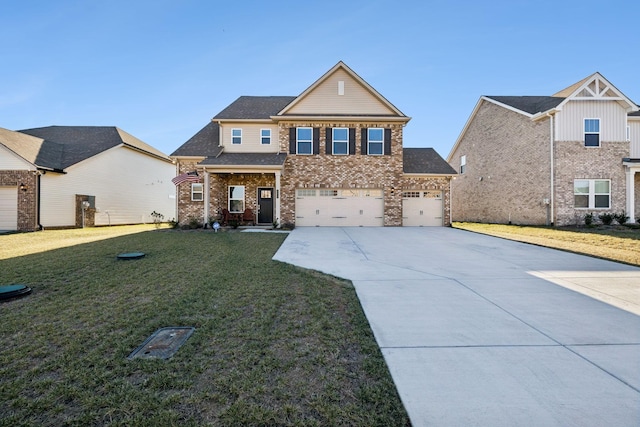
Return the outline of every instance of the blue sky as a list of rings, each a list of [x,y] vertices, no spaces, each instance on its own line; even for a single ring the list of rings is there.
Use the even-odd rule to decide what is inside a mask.
[[[404,139],[406,147],[434,147],[445,159],[481,95],[550,95],[598,71],[636,103],[640,103],[638,28],[640,2],[612,0],[606,2],[587,0],[431,1],[374,0],[364,1],[180,1],[176,0],[44,1],[21,0],[3,3],[0,25],[0,127],[16,130],[53,125],[117,126],[170,155],[221,110],[241,95],[298,95],[341,59],[412,120],[405,129]]]

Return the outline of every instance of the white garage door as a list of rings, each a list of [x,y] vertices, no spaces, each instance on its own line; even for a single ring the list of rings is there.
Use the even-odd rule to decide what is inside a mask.
[[[443,226],[443,208],[442,191],[417,191],[407,191],[403,192],[403,226]]]
[[[384,205],[382,189],[296,189],[296,226],[383,226]]]
[[[0,230],[17,230],[17,187],[0,187]]]

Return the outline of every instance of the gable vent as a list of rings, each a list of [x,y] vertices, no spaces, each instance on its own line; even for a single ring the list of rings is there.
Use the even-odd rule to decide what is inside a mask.
[[[344,95],[344,81],[340,80],[339,82],[338,80],[338,95]]]

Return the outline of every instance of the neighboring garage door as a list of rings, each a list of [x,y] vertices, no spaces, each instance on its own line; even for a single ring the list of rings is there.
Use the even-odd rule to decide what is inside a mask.
[[[403,226],[443,226],[443,208],[442,191],[417,191],[407,191],[403,192]]]
[[[0,187],[0,230],[17,230],[17,187]]]
[[[384,226],[384,206],[383,193],[381,189],[296,189],[296,226]]]

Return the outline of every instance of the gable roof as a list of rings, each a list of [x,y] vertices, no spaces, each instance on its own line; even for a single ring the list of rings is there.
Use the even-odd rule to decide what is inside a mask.
[[[340,70],[344,72],[361,86],[365,90],[375,98],[379,102],[387,108],[393,114],[385,115],[385,117],[400,117],[409,122],[410,118],[406,116],[396,107],[370,85],[342,61],[340,61],[323,75],[280,111],[277,115],[279,117],[290,115],[297,115],[290,113],[292,109],[307,98],[311,93],[325,82],[334,74]]]
[[[458,175],[454,168],[448,163],[432,148],[403,148],[403,172],[409,174],[423,174],[446,175]]]
[[[18,131],[24,134],[39,138],[43,140],[37,155],[35,164],[42,167],[62,171],[68,167],[87,159],[116,146],[123,145],[165,161],[172,161],[169,157],[140,140],[116,127],[80,126],[52,126],[40,128],[29,129]]]
[[[485,98],[490,99],[514,108],[532,115],[550,110],[559,105],[566,98],[551,96],[486,96]]]
[[[219,144],[219,124],[216,122],[210,122],[171,154],[171,157],[198,157],[217,156],[221,152],[222,148]]]
[[[212,120],[231,120],[238,119],[242,120],[257,119],[270,119],[271,116],[275,115],[284,108],[296,98],[295,96],[241,96],[215,116]]]
[[[43,167],[44,165],[39,163],[38,156],[45,142],[44,139],[2,128],[0,128],[0,144],[4,146],[21,158],[37,167]]]

